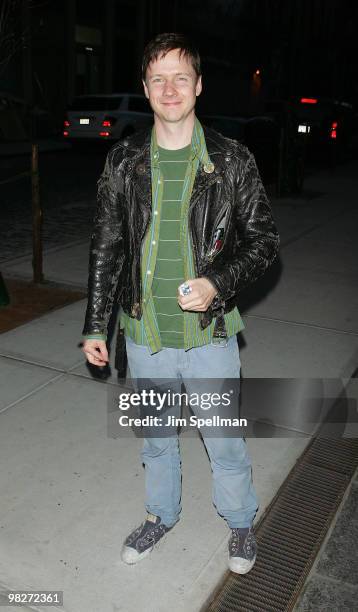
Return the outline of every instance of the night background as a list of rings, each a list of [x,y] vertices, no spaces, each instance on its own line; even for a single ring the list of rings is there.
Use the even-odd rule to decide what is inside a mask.
[[[105,0],[2,0],[0,4],[0,301],[0,606],[5,606],[7,590],[63,589],[65,612],[289,612],[338,612],[358,610],[358,430],[357,426],[358,332],[358,2],[347,0]],[[110,389],[133,389],[118,376],[115,345],[118,311],[113,313],[109,328],[110,366],[99,369],[86,363],[81,348],[86,300],[89,244],[96,205],[97,184],[109,149],[115,142],[152,123],[152,115],[142,90],[141,65],[144,46],[158,33],[178,31],[187,35],[198,48],[202,61],[203,89],[195,108],[202,123],[245,145],[254,154],[280,236],[280,255],[265,275],[240,293],[238,306],[246,327],[238,336],[245,400],[245,379],[266,383],[281,416],[299,414],[301,394],[273,393],[289,380],[313,391],[328,411],[335,436],[313,435],[269,417],[254,422],[254,435],[246,440],[253,459],[253,477],[262,503],[255,523],[260,556],[248,579],[227,573],[226,528],[211,505],[211,472],[204,446],[181,434],[183,453],[183,518],[159,554],[133,571],[118,562],[121,542],[142,516],[143,470],[138,458],[140,440],[133,436],[117,437],[107,431]],[[220,588],[223,579],[229,594],[226,601]]]
[[[301,192],[306,177],[317,168],[331,168],[357,156],[358,141],[357,94],[357,2],[326,0],[259,0],[209,0],[204,4],[191,0],[167,2],[156,0],[107,0],[90,4],[83,0],[3,0],[0,16],[0,126],[2,213],[4,222],[0,229],[3,259],[24,254],[31,249],[31,186],[28,179],[31,143],[39,143],[40,203],[44,219],[43,236],[45,246],[74,239],[74,235],[89,236],[97,179],[103,167],[106,150],[116,141],[136,129],[129,115],[124,126],[119,120],[112,135],[100,123],[92,139],[71,132],[75,125],[68,113],[75,107],[87,114],[91,109],[90,100],[82,110],[79,96],[119,93],[142,94],[141,63],[144,45],[159,32],[180,31],[192,38],[202,57],[203,91],[197,102],[197,114],[204,124],[242,142],[254,153],[261,175],[269,194],[279,196]],[[145,99],[138,105],[132,96],[128,110],[145,110],[147,124],[152,122],[149,106]],[[81,219],[80,228],[69,223],[68,212],[61,214],[63,206],[71,206],[73,220]],[[54,231],[60,221],[61,232]],[[81,119],[77,112],[75,124]],[[109,118],[103,113],[100,120]]]
[[[205,89],[201,101],[204,110],[222,114],[261,110],[267,98],[289,99],[294,96],[318,96],[338,99],[355,104],[357,100],[357,3],[352,1],[314,0],[208,0],[203,4],[193,0],[153,1],[105,0],[91,4],[85,1],[28,0],[24,2],[3,0],[3,13],[9,5],[9,14],[2,25],[1,60],[1,90],[10,92],[49,111],[58,126],[61,122],[65,110],[75,95],[118,92],[141,92],[140,69],[143,47],[158,32],[177,31],[185,33],[197,44],[202,58]],[[254,73],[258,68],[261,73],[260,83],[253,86]]]

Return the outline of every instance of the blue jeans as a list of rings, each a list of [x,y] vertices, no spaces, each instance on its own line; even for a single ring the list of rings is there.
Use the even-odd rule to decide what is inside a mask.
[[[188,350],[171,348],[165,348],[152,355],[146,346],[135,344],[130,338],[126,338],[128,364],[133,379],[147,378],[151,380],[168,378],[183,382],[189,395],[195,387],[195,378],[236,379],[240,377],[240,361],[237,337],[230,337],[225,348],[210,344]],[[230,528],[251,526],[258,507],[258,502],[252,482],[251,463],[245,441],[240,437],[214,437],[202,435],[211,463],[213,481],[212,500],[220,516],[224,517]],[[178,434],[167,437],[145,437],[141,457],[145,467],[145,505],[148,512],[161,517],[162,522],[169,527],[178,521],[181,508],[181,464]]]

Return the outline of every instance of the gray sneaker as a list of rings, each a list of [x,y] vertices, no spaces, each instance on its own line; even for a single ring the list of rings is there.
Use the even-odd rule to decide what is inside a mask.
[[[235,528],[231,530],[231,536],[229,540],[229,569],[233,572],[240,574],[246,574],[251,570],[256,561],[257,547],[255,536],[251,528]]]
[[[154,547],[159,541],[172,527],[168,527],[161,523],[160,517],[149,513],[146,520],[128,536],[124,542],[121,553],[121,557],[124,562],[128,564],[135,564],[140,561],[151,553]]]

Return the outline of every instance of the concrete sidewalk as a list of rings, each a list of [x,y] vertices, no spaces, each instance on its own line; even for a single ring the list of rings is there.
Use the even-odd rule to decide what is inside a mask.
[[[182,435],[181,440],[183,467],[183,510],[181,520],[156,551],[138,567],[127,567],[119,561],[120,545],[130,530],[143,520],[144,473],[139,458],[141,441],[133,436],[112,439],[107,436],[106,406],[108,385],[115,382],[115,375],[104,384],[91,378],[79,349],[85,300],[42,317],[0,336],[2,395],[0,399],[1,439],[0,447],[2,506],[0,525],[0,587],[26,590],[64,590],[64,611],[69,612],[161,612],[165,610],[197,612],[225,570],[228,529],[211,504],[211,473],[205,450],[199,439]],[[269,275],[276,281],[269,293],[261,283],[247,301],[251,304],[244,316],[246,328],[240,336],[243,377],[300,377],[349,378],[358,365],[357,230],[358,220],[356,179],[358,163],[338,169],[335,176],[321,174],[309,179],[305,196],[274,202],[274,211],[282,239],[281,264]],[[261,502],[260,517],[308,442],[308,438],[247,439],[252,458],[254,481]],[[46,253],[45,274],[48,279],[79,287],[86,283],[88,244],[80,243]],[[31,263],[28,257],[6,264],[3,274],[25,277],[31,274]]]
[[[357,611],[358,591],[358,557],[356,547],[358,539],[358,471],[357,471],[346,491],[343,499],[311,570],[293,612],[353,612]]]

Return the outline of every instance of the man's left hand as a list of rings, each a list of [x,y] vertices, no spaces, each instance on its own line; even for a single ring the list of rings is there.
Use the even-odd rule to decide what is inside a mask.
[[[182,310],[194,311],[198,312],[202,311],[205,312],[209,307],[213,299],[217,294],[217,290],[208,279],[201,277],[200,278],[190,279],[184,282],[191,287],[192,291],[186,296],[181,296],[178,292],[178,302]]]

